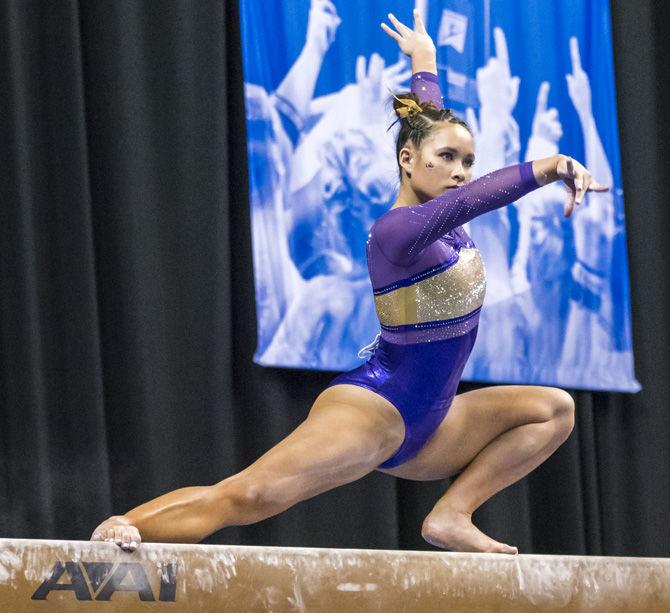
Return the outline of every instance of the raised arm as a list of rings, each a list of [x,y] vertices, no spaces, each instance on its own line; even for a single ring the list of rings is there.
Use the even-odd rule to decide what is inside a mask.
[[[437,75],[427,71],[420,71],[418,72],[413,72],[411,82],[411,91],[419,97],[420,103],[428,101],[432,102],[435,107],[439,109],[444,108],[443,100],[440,89]]]
[[[416,8],[413,13],[414,21],[414,26],[413,30],[398,20],[393,14],[389,13],[388,17],[395,29],[390,28],[386,23],[380,24],[383,30],[398,43],[400,49],[412,60],[412,72],[411,91],[419,97],[420,103],[430,101],[438,108],[443,108],[443,102],[437,78],[436,48],[431,38],[427,33],[419,12]]]
[[[575,205],[580,203],[586,191],[604,191],[608,189],[591,180],[591,175],[582,165],[568,157],[560,154],[547,158],[506,167],[489,173],[459,188],[448,190],[439,196],[421,204],[397,207],[381,217],[373,227],[372,238],[388,260],[399,265],[409,264],[429,245],[448,232],[480,215],[511,203],[538,187],[562,179],[571,194],[565,206],[565,215],[569,217]],[[382,22],[382,28],[412,60],[412,91],[418,95],[421,103],[430,100],[437,106],[443,107],[437,79],[435,47],[423,24],[419,12],[414,10],[414,30],[403,24],[389,12],[388,16],[395,30]]]
[[[526,162],[497,170],[459,188],[448,190],[439,196],[421,204],[399,207],[391,210],[380,218],[373,227],[372,238],[387,259],[397,265],[408,265],[416,259],[423,249],[451,230],[485,213],[512,203],[534,189],[560,179],[573,192],[566,206],[566,215],[571,214],[573,205],[581,201],[585,191],[607,191],[605,187],[592,180],[587,170],[578,162],[561,154],[540,160]]]

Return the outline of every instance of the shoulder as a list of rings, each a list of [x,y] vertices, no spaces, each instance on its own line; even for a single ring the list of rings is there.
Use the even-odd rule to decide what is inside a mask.
[[[370,235],[378,238],[391,232],[395,233],[401,230],[404,220],[406,216],[403,210],[407,207],[398,207],[396,208],[391,208],[377,218],[371,226]]]

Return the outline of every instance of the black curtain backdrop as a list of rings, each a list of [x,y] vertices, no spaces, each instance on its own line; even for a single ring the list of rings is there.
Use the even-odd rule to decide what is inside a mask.
[[[84,2],[78,1],[3,0],[0,5],[0,527],[1,537],[86,539],[101,520],[176,487],[213,483],[243,468],[297,426],[332,374],[254,366],[255,326],[238,3],[208,0]],[[670,442],[668,321],[669,215],[662,182],[668,157],[668,88],[666,31],[670,8],[645,1],[612,4],[620,131],[627,216],[636,370],[644,391],[636,395],[576,392],[577,424],[569,440],[540,468],[484,505],[474,516],[481,529],[530,553],[661,556],[670,554]],[[432,549],[420,537],[421,521],[450,482],[415,483],[375,473],[359,481],[305,502],[279,516],[253,526],[227,529],[208,539],[212,543],[370,548]]]

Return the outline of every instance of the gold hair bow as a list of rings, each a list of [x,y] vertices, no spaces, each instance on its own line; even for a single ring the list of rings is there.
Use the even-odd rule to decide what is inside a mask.
[[[404,119],[408,116],[412,116],[418,113],[423,112],[423,108],[417,103],[413,100],[409,98],[400,98],[394,95],[393,97],[404,105],[396,110],[396,112],[399,117]]]

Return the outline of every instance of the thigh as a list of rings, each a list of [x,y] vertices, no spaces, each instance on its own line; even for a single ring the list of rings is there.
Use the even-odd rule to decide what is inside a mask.
[[[566,392],[556,388],[536,386],[509,385],[485,388],[464,393],[456,396],[447,414],[433,436],[415,457],[398,467],[379,470],[399,477],[417,480],[434,480],[447,478],[463,470],[485,446],[501,434],[513,428],[527,423],[547,421],[553,417],[553,406],[565,401]]]
[[[279,495],[291,503],[305,499],[362,477],[371,472],[401,445],[404,437],[404,424],[399,413],[391,403],[372,391],[353,385],[335,385],[325,390],[314,403],[306,420],[291,433],[247,468],[236,476],[258,488],[270,488],[275,496]]]

